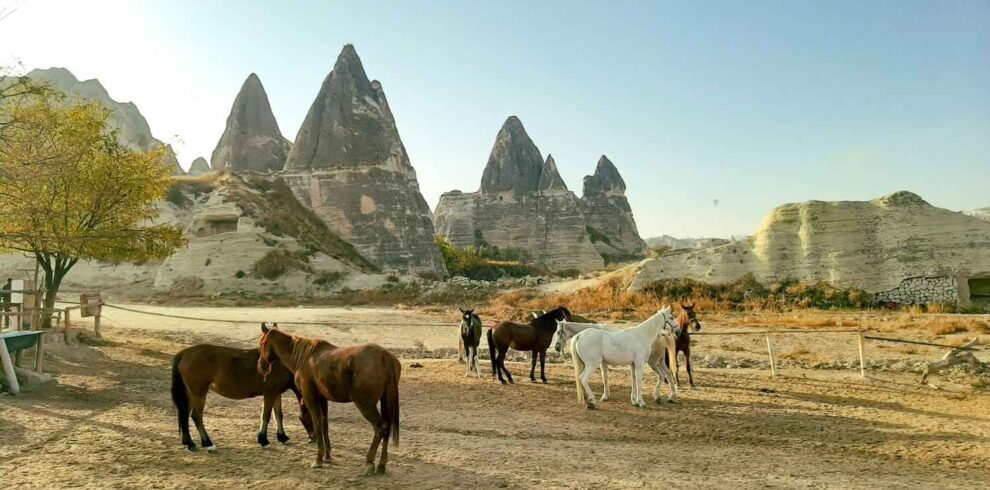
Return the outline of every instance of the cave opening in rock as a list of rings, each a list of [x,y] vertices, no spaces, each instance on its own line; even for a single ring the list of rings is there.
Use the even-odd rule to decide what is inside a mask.
[[[971,300],[979,300],[990,301],[990,277],[982,277],[980,278],[970,278],[968,282]]]

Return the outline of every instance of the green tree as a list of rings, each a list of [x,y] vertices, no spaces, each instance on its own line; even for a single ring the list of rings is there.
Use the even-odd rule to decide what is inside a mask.
[[[2,128],[0,135],[0,208],[4,211],[0,224],[0,251],[20,251],[34,257],[44,273],[45,326],[50,325],[50,312],[64,277],[80,259],[119,262],[137,262],[165,258],[184,243],[181,230],[173,226],[152,223],[159,216],[155,204],[165,196],[170,184],[170,169],[164,162],[165,150],[137,151],[127,148],[119,142],[116,132],[108,129],[107,122],[110,112],[98,104],[70,100],[53,91],[30,91],[0,99],[0,121],[17,121]]]

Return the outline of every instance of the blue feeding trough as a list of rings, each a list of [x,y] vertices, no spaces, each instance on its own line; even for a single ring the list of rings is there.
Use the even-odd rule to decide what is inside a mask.
[[[0,362],[9,387],[8,391],[12,394],[16,395],[20,392],[19,385],[14,370],[11,354],[37,346],[35,364],[35,371],[40,372],[43,355],[42,346],[42,339],[43,331],[13,331],[11,332],[0,332]]]

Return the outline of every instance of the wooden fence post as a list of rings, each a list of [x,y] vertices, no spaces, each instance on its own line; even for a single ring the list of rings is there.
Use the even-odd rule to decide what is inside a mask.
[[[43,364],[44,348],[43,349],[44,341],[44,335],[37,337],[36,351],[35,356],[35,366],[34,368],[35,372],[41,373],[43,368]]]
[[[94,334],[97,339],[101,337],[100,327],[101,319],[101,314],[100,307],[96,307],[98,308],[95,315],[94,320]]]
[[[770,362],[772,376],[776,376],[777,372],[775,359],[772,342],[769,334],[766,334],[766,340],[767,346]]]
[[[71,309],[67,307],[64,311],[64,341],[66,345],[70,345],[70,329],[71,325],[70,314]]]
[[[865,350],[865,344],[864,331],[860,330],[858,333],[858,349],[860,361],[861,373],[861,377],[866,378]]]

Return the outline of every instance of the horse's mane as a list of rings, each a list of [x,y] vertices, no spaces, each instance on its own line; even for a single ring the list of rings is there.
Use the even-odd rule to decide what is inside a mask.
[[[327,341],[293,335],[276,329],[271,329],[263,335],[259,344],[260,354],[260,361],[270,366],[271,360],[267,359],[267,346],[270,341],[270,337],[274,334],[282,335],[287,338],[290,344],[291,351],[290,358],[286,359],[279,357],[279,361],[294,372],[300,366],[310,357],[315,349],[319,346],[325,344],[331,347],[335,347]]]
[[[563,311],[568,313],[567,317],[571,316],[569,311],[564,307],[560,306],[543,314],[529,322],[533,326],[538,328],[541,327],[545,327],[549,326],[556,330],[557,326],[556,322],[558,313]]]
[[[684,331],[688,326],[690,322],[690,319],[687,314],[686,311],[682,310],[677,318],[678,327]]]

